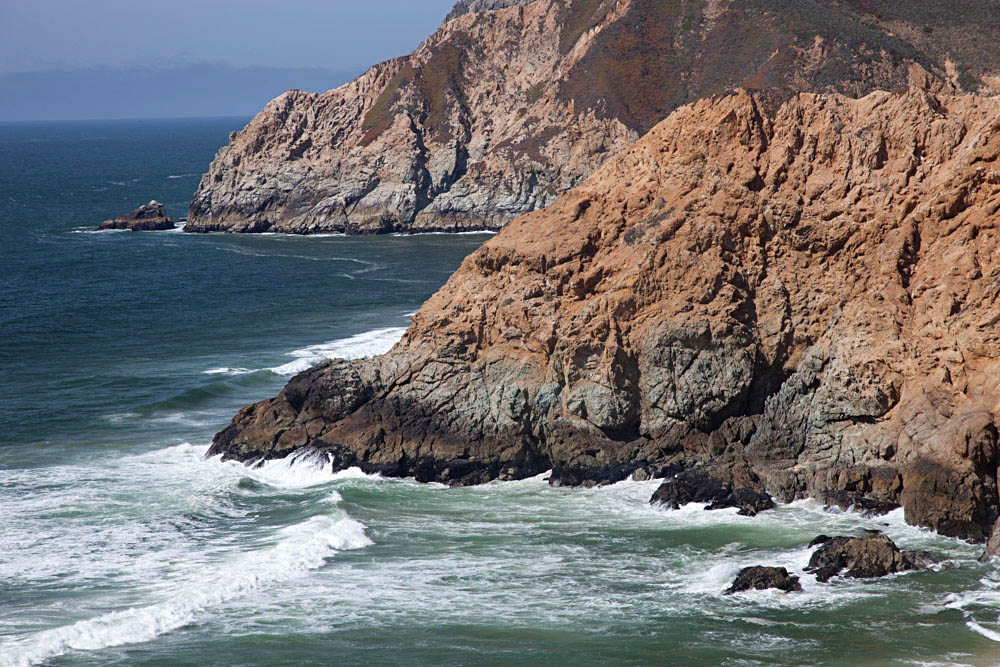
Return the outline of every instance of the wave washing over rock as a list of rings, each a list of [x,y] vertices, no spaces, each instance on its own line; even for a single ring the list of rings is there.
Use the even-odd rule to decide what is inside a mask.
[[[877,89],[902,90],[914,76],[933,90],[1000,90],[1000,8],[990,0],[964,2],[960,12],[946,2],[890,3],[763,0],[700,0],[682,3],[640,0],[462,0],[439,29],[412,54],[377,65],[350,84],[320,95],[291,90],[273,101],[217,155],[193,198],[185,231],[322,233],[497,229],[521,214],[547,206],[681,105],[736,86],[864,95]]]
[[[246,461],[279,458],[307,445],[331,454],[334,466],[457,484],[532,476],[553,467],[553,482],[609,482],[637,472],[647,476],[703,462],[744,464],[780,502],[809,496],[841,506],[904,507],[907,521],[953,536],[984,540],[997,516],[1000,282],[1000,99],[912,92],[875,93],[859,100],[832,95],[732,92],[684,106],[553,207],[519,218],[467,259],[446,285],[421,308],[403,339],[387,355],[366,360],[326,362],[295,377],[277,397],[246,408],[214,439],[213,452]]]

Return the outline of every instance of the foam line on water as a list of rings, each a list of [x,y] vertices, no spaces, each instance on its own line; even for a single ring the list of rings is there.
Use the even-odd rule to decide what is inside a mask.
[[[973,631],[995,642],[1000,642],[1000,633],[986,628],[971,619],[965,624]]]
[[[208,445],[182,444],[138,455],[90,460],[79,464],[46,468],[43,476],[33,469],[0,471],[0,522],[5,532],[0,544],[0,580],[50,584],[55,580],[66,586],[88,585],[99,579],[112,579],[125,588],[142,588],[155,581],[185,580],[191,567],[197,568],[212,554],[202,551],[200,540],[207,522],[219,521],[229,525],[247,518],[247,509],[228,501],[248,478],[270,488],[251,491],[253,497],[266,499],[277,490],[302,490],[332,483],[350,474],[332,474],[327,458],[304,453],[286,460],[272,461],[252,470],[235,461],[223,462],[218,457],[205,460]],[[322,500],[309,500],[318,504],[317,513],[327,513],[341,498],[331,487]],[[87,522],[86,515],[104,517],[97,525]],[[241,533],[246,540],[256,539],[249,533]],[[59,530],[48,530],[55,521]]]
[[[324,360],[337,358],[348,359],[366,358],[387,353],[402,337],[406,330],[403,326],[377,329],[345,338],[292,351],[289,355],[295,360],[267,369],[276,374],[290,376],[301,372]]]
[[[256,372],[252,369],[237,367],[219,367],[203,371],[203,374],[212,375],[225,375],[236,376]]]
[[[393,233],[392,236],[397,237],[432,236],[461,236],[484,235],[495,235],[499,232],[495,230],[471,230],[473,231],[450,232],[439,231],[425,232],[418,231],[416,232],[401,232]]]
[[[362,548],[373,544],[362,524],[345,515],[338,518],[321,514],[279,531],[280,540],[272,547],[245,555],[210,570],[203,576],[191,581],[159,603],[113,612],[42,632],[4,646],[0,658],[0,664],[11,667],[35,664],[74,650],[94,650],[147,641],[195,621],[200,613],[213,606],[238,598],[267,586],[276,585],[322,566],[328,558],[340,551]]]

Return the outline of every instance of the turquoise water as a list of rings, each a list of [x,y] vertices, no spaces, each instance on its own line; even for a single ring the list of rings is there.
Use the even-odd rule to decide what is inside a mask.
[[[669,513],[646,504],[657,483],[631,482],[590,490],[550,488],[542,478],[463,489],[329,471],[314,460],[273,462],[257,470],[203,458],[211,437],[241,405],[274,394],[293,373],[327,356],[360,357],[389,349],[415,310],[486,236],[346,237],[228,236],[88,231],[98,222],[157,197],[179,218],[212,154],[245,119],[0,126],[0,604],[0,665],[209,664],[476,664],[533,665],[1000,664],[1000,573],[975,560],[981,549],[906,526],[899,513],[873,520],[800,502],[751,519],[692,507]],[[824,586],[804,574],[802,594],[721,595],[741,566],[768,563],[801,570],[815,535],[883,527],[902,547],[930,549],[948,559],[935,569],[871,582],[834,581]]]

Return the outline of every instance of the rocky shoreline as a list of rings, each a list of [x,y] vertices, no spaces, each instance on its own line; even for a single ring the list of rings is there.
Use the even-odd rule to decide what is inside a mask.
[[[460,485],[528,477],[552,468],[552,484],[588,485],[701,470],[720,479],[727,502],[754,511],[757,495],[745,495],[734,471],[745,471],[753,492],[784,502],[807,497],[875,512],[902,506],[908,522],[965,540],[986,541],[1000,509],[997,492],[1000,318],[1000,164],[1000,100],[968,95],[935,95],[915,88],[906,93],[876,93],[858,100],[832,95],[736,92],[705,99],[680,109],[553,206],[514,221],[465,261],[448,283],[420,309],[403,340],[382,358],[326,362],[295,377],[278,396],[246,408],[214,440],[210,453],[253,463],[310,447],[329,456],[335,466]]]

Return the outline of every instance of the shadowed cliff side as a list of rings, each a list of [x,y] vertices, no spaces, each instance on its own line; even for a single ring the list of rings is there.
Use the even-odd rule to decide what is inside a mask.
[[[778,0],[462,0],[442,27],[412,54],[377,65],[350,84],[320,95],[291,91],[273,101],[217,155],[194,196],[185,231],[364,233],[498,228],[519,215],[546,206],[681,105],[738,86],[863,95],[877,89],[904,90],[914,75],[930,90],[1000,90],[1000,6],[989,0],[919,2]]]
[[[553,468],[553,481],[577,484],[614,481],[637,471],[648,476],[702,462],[748,465],[767,491],[784,501],[810,496],[841,505],[904,506],[909,521],[955,536],[984,540],[997,514],[998,411],[1000,394],[1000,98],[937,95],[915,90],[909,93],[875,93],[859,100],[832,95],[733,92],[685,106],[551,207],[519,218],[467,259],[444,287],[421,308],[403,340],[387,355],[369,360],[327,362],[294,378],[278,397],[245,408],[215,440],[211,452],[250,462],[313,446],[331,455],[334,465],[459,484],[523,477]]]

